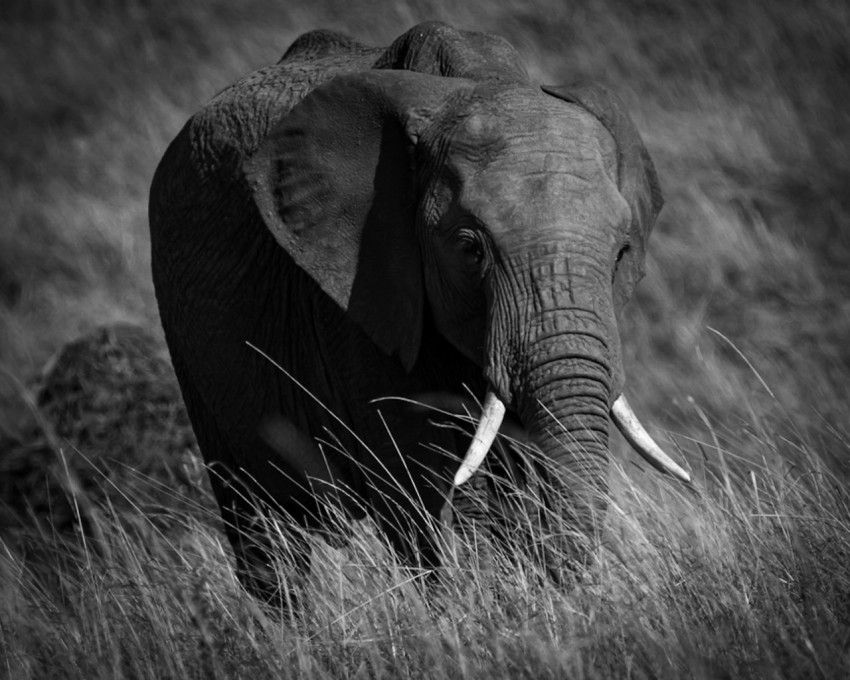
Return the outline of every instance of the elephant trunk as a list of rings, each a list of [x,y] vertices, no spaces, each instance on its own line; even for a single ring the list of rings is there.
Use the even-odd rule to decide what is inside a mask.
[[[594,553],[608,503],[608,438],[609,414],[635,448],[655,466],[686,481],[688,475],[660,451],[639,424],[622,394],[624,378],[611,289],[601,273],[606,270],[588,255],[582,257],[556,252],[554,257],[532,267],[523,267],[522,261],[507,269],[512,274],[495,281],[500,294],[492,294],[485,375],[491,386],[473,442],[456,475],[455,484],[463,484],[481,463],[497,433],[507,403],[512,406],[540,453],[538,466],[543,473],[542,503],[538,505],[534,522],[538,527],[531,538],[541,559],[552,575],[559,579],[565,567],[586,562]],[[514,300],[513,305],[496,302]]]
[[[565,563],[583,563],[593,554],[608,502],[608,433],[611,374],[603,344],[593,349],[583,342],[584,351],[577,351],[568,337],[557,336],[536,342],[529,348],[529,356],[538,358],[536,364],[528,370],[523,387],[519,390],[516,404],[522,421],[542,453],[545,503],[539,509],[545,545],[541,546],[547,568],[558,575]]]

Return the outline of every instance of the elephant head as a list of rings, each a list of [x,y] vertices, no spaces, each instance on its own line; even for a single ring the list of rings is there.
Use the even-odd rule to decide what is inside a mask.
[[[642,275],[647,239],[662,202],[654,167],[631,120],[615,96],[596,86],[538,88],[519,78],[489,79],[450,78],[399,70],[373,70],[337,76],[312,91],[287,113],[242,167],[262,219],[279,244],[386,353],[396,355],[409,371],[417,364],[426,320],[480,370],[489,387],[479,428],[455,481],[462,484],[482,462],[506,407],[515,411],[555,473],[559,508],[579,536],[593,537],[606,506],[609,413],[652,463],[683,478],[688,476],[649,441],[621,397],[625,381],[616,318]]]

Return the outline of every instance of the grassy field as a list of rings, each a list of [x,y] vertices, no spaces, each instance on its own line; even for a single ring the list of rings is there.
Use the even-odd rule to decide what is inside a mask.
[[[561,0],[449,3],[434,0],[319,2],[160,0],[11,0],[0,7],[0,130],[0,197],[0,441],[21,442],[34,419],[29,383],[58,347],[99,324],[123,321],[159,326],[149,271],[146,196],[156,162],[190,113],[239,76],[277,59],[300,32],[321,26],[343,30],[375,44],[386,44],[417,21],[433,18],[505,36],[518,48],[540,82],[601,79],[622,93],[656,161],[667,200],[650,247],[646,276],[621,326],[630,400],[668,449],[691,468],[702,492],[698,497],[646,471],[615,437],[611,508],[599,562],[581,586],[563,593],[493,547],[459,545],[448,566],[455,576],[438,591],[422,589],[419,579],[398,567],[366,526],[357,527],[351,547],[339,552],[318,542],[305,615],[295,623],[274,621],[239,590],[210,499],[204,494],[168,522],[155,521],[151,499],[168,506],[169,493],[142,472],[100,495],[115,500],[89,508],[79,493],[72,508],[89,519],[90,533],[78,535],[33,528],[0,541],[0,675],[11,678],[334,677],[521,678],[846,677],[850,663],[850,83],[850,5],[840,0],[787,1]],[[57,442],[66,456],[87,454]]]

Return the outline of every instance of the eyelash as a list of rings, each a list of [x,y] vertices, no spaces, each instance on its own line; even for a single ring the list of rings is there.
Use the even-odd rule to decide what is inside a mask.
[[[630,249],[630,243],[625,243],[620,249],[617,254],[614,265],[612,273],[612,283],[614,279],[619,268],[621,262],[627,253]]]
[[[484,241],[480,235],[472,229],[462,228],[458,233],[458,246],[469,264],[480,270],[485,269],[484,265],[487,258],[487,253]]]

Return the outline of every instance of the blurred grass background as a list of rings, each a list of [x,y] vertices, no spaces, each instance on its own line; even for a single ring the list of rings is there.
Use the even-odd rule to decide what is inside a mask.
[[[621,324],[630,400],[664,443],[685,457],[706,489],[722,488],[715,505],[697,506],[627,465],[628,476],[616,475],[611,525],[625,555],[667,569],[688,602],[646,611],[618,599],[630,581],[605,582],[608,609],[593,608],[599,591],[535,601],[545,621],[541,638],[525,615],[477,590],[493,608],[461,625],[415,610],[423,601],[395,599],[380,623],[377,645],[339,667],[318,660],[349,641],[348,632],[323,622],[320,654],[308,634],[285,661],[263,655],[282,632],[256,634],[235,589],[215,590],[221,571],[191,582],[190,598],[225,619],[206,619],[196,610],[187,629],[178,604],[156,599],[160,583],[149,570],[172,568],[173,561],[144,566],[120,532],[113,537],[136,599],[119,601],[119,614],[99,612],[123,637],[130,621],[161,620],[176,628],[115,641],[86,616],[103,604],[105,581],[81,579],[73,616],[54,629],[38,618],[44,644],[81,662],[61,639],[71,630],[89,630],[110,654],[146,646],[175,655],[168,666],[103,666],[137,677],[240,675],[222,661],[235,652],[209,640],[229,630],[241,652],[280,674],[337,677],[356,672],[464,677],[473,659],[514,676],[541,677],[568,667],[573,677],[605,675],[605,642],[619,654],[613,675],[673,677],[685,667],[697,678],[729,673],[757,677],[835,676],[848,660],[850,600],[847,495],[850,355],[850,6],[842,0],[649,0],[374,1],[72,0],[6,0],[0,8],[0,197],[0,431],[14,432],[29,415],[25,386],[59,346],[100,323],[137,322],[159,332],[149,269],[146,195],[157,160],[189,115],[239,76],[277,60],[297,34],[318,26],[342,30],[372,44],[385,45],[419,20],[442,19],[459,27],[499,33],[516,46],[539,81],[603,80],[624,96],[657,164],[667,202],[650,245],[647,274]],[[436,645],[408,647],[392,634],[394,620],[403,630],[425,616]],[[193,549],[207,570],[225,559],[215,536],[200,532]],[[675,531],[664,526],[663,514],[672,512],[691,518]],[[567,646],[582,663],[563,666],[555,651]],[[715,635],[720,663],[698,645]],[[645,633],[636,643],[623,630],[631,621]],[[10,600],[46,604],[27,589]],[[650,646],[671,644],[678,650],[655,657]],[[533,662],[515,667],[513,659],[534,649]],[[196,653],[214,666],[192,665]],[[618,460],[633,460],[619,443]]]

